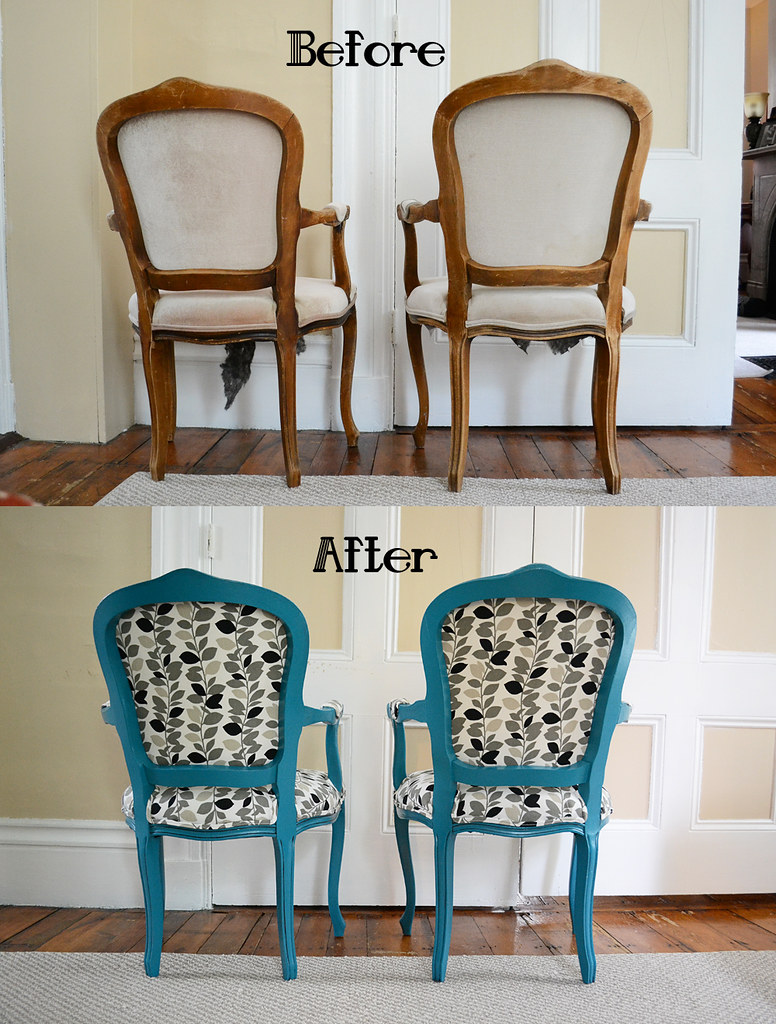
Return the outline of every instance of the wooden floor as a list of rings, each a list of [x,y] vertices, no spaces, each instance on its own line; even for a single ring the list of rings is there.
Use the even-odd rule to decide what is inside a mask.
[[[618,432],[623,475],[627,477],[776,476],[776,381],[748,377],[735,382],[733,426],[721,428],[621,428]],[[106,444],[77,444],[30,441],[11,433],[0,437],[0,490],[20,492],[45,505],[92,505],[134,472],[149,468],[150,428],[134,426]],[[466,476],[498,478],[599,478],[592,429],[525,428],[478,428],[471,430]],[[448,428],[431,429],[425,449],[418,452],[408,431],[362,434],[358,449],[348,450],[343,434],[320,431],[300,431],[299,439],[302,475],[384,475],[446,477],[450,437]],[[168,471],[196,474],[284,474],[279,431],[180,428],[170,449]]]
[[[745,896],[600,897],[595,900],[594,922],[595,944],[598,953],[656,953],[746,950],[776,950],[776,895]],[[0,951],[141,952],[144,947],[144,919],[142,910],[63,909],[35,907],[0,907]],[[521,906],[500,913],[480,909],[455,910],[450,954],[550,955],[575,953],[566,900],[534,897]],[[295,917],[297,953],[302,956],[347,956],[430,955],[433,942],[434,912],[418,911],[411,938],[401,936],[398,910],[358,909],[344,910],[347,927],[344,938],[334,938],[326,910],[297,908]],[[223,908],[210,911],[168,911],[165,918],[165,952],[279,956],[275,911],[264,908]]]

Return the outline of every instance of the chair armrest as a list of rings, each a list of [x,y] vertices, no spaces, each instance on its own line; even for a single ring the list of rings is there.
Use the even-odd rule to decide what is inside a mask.
[[[108,225],[111,231],[117,232],[119,231],[118,222],[114,210],[111,210],[106,217]]]
[[[101,705],[101,713],[104,723],[116,727],[116,721],[109,701]]]
[[[620,708],[618,720],[618,724],[628,723],[632,709],[632,706],[626,702],[622,702]]]
[[[350,217],[350,208],[347,204],[329,203],[320,210],[310,210],[306,208],[301,209],[301,227],[303,228],[319,224],[335,227],[341,226]]]
[[[424,204],[414,200],[405,201],[398,204],[397,209],[397,215],[400,221],[406,224],[414,224],[423,221],[439,222],[439,214],[438,199],[433,199]]]
[[[438,200],[434,199],[424,204],[413,200],[400,203],[397,207],[397,215],[402,224],[405,245],[404,278],[405,292],[407,296],[420,284],[418,276],[417,238],[414,225],[422,221],[439,222]]]
[[[652,210],[652,203],[640,198],[638,210],[637,209],[636,221],[648,221]]]
[[[304,707],[303,725],[322,723],[326,725],[326,733],[325,746],[328,777],[337,790],[343,791],[341,760],[339,755],[338,736],[339,725],[343,712],[343,705],[335,699],[326,703],[320,708]]]
[[[397,789],[406,776],[406,740],[404,726],[404,721],[411,720],[425,722],[426,701],[409,702],[405,699],[396,699],[387,704],[387,713],[392,725],[394,743],[392,776],[394,789]]]
[[[301,215],[301,228],[322,224],[333,228],[332,241],[332,260],[334,268],[334,283],[344,291],[350,301],[353,297],[353,287],[345,250],[344,239],[344,225],[350,214],[350,207],[344,204],[338,204],[332,203],[317,211],[302,208]]]

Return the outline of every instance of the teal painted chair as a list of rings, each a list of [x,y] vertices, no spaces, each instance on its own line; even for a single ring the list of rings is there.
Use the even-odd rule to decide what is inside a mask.
[[[427,684],[426,698],[412,703],[398,699],[387,706],[394,733],[394,823],[406,890],[406,908],[400,920],[404,934],[410,935],[415,909],[415,885],[409,839],[409,821],[418,821],[434,830],[436,918],[431,977],[437,982],[445,979],[452,923],[454,844],[459,833],[474,832],[517,838],[571,832],[573,839],[569,894],[571,921],[584,983],[595,980],[596,965],[592,932],[592,908],[599,834],[611,814],[611,802],[602,782],[614,726],[627,719],[630,708],[621,702],[621,690],[635,640],[636,614],[626,596],[610,586],[561,573],[546,565],[534,564],[511,573],[469,581],[446,590],[429,605],[421,624],[421,649]],[[409,719],[429,725],[433,769],[407,774],[404,724]]]
[[[94,640],[110,696],[102,717],[118,730],[131,780],[121,808],[135,833],[146,914],[145,971],[150,977],[159,975],[164,915],[163,836],[209,841],[259,836],[272,837],[276,868],[277,914],[283,978],[296,978],[293,895],[295,839],[299,833],[329,823],[333,828],[328,880],[329,910],[335,936],[343,935],[346,926],[337,902],[345,820],[337,731],[342,708],[334,702],[318,710],[304,705],[302,694],[309,649],[308,625],[294,603],[271,590],[186,570],[181,570],[116,591],[101,602],[94,616]],[[297,751],[302,727],[314,723],[326,723],[327,773],[297,769]]]

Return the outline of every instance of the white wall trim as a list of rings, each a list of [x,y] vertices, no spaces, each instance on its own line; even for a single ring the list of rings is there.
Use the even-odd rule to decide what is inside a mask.
[[[143,901],[133,832],[124,824],[116,821],[41,819],[0,819],[0,901],[7,904],[70,907],[142,907]],[[209,844],[169,838],[165,842],[167,908],[196,910],[210,907]]]
[[[393,424],[393,383],[392,356],[394,239],[395,75],[365,66],[354,68],[340,65],[332,70],[332,199],[348,203],[352,210],[347,230],[348,257],[358,291],[357,303],[359,327],[353,390],[353,415],[361,431],[389,429]],[[396,0],[377,0],[367,5],[361,0],[334,0],[332,7],[332,38],[341,39],[346,29],[357,27],[369,40],[390,40]]]
[[[539,4],[539,59],[555,58],[563,60],[571,64],[589,71],[597,71],[599,66],[600,42],[600,0],[545,0]]]
[[[5,138],[2,95],[2,65],[3,43],[2,28],[0,24],[0,433],[14,430],[16,425],[15,402],[15,395],[11,369],[7,263],[6,203],[4,151],[5,153]]]
[[[650,830],[655,831],[660,829],[663,800],[663,784],[666,719],[666,715],[632,715],[626,726],[649,726],[652,731],[652,745],[650,763],[648,814],[644,819],[613,818],[607,828],[616,831]]]

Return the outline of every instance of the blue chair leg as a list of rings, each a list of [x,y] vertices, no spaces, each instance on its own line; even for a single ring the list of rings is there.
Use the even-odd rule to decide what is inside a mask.
[[[569,909],[572,931],[576,932],[576,890],[578,866],[577,843],[577,835],[572,835],[573,840],[570,867],[569,890]]]
[[[163,936],[165,897],[165,888],[163,846],[163,839],[159,836],[154,836],[147,834],[136,835],[137,852],[144,898],[146,934],[144,965],[146,974],[150,977],[159,976]]]
[[[432,959],[432,977],[434,981],[441,982],[445,979],[451,937],[453,904],[453,877],[455,833],[449,831],[444,833],[434,835],[435,845],[436,908],[435,919],[435,936]]]
[[[596,961],[593,940],[592,919],[593,899],[598,853],[598,834],[574,836],[576,859],[574,895],[574,934],[576,939],[578,956],[582,978],[585,983],[595,982],[596,970]]]
[[[294,933],[294,872],[295,836],[289,837],[273,837],[275,855],[277,918],[282,969],[284,981],[297,978],[297,964]]]
[[[403,935],[411,935],[416,903],[416,895],[414,874],[409,837],[409,821],[398,816],[394,810],[394,826],[400,860],[404,879],[406,896],[405,909],[400,919]]]
[[[344,841],[345,823],[345,813],[343,805],[337,818],[332,825],[331,851],[330,856],[328,880],[328,902],[329,912],[335,937],[342,937],[345,932],[346,924],[339,905],[339,884]]]

